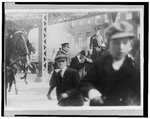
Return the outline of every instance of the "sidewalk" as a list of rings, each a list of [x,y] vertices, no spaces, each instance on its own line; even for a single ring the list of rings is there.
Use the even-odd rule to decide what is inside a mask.
[[[35,82],[35,78],[38,76],[35,74],[28,74],[27,79],[28,84],[25,84],[24,80],[21,80],[20,77],[24,74],[18,74],[17,73],[16,78],[18,93],[16,96],[15,92],[15,88],[13,84],[11,92],[8,92],[7,95],[7,106],[5,110],[7,111],[11,111],[28,110],[53,110],[62,109],[57,105],[56,92],[56,88],[53,90],[51,95],[52,99],[53,100],[48,100],[46,95],[49,88],[49,82]],[[87,104],[85,104],[84,107],[86,106],[87,108]]]

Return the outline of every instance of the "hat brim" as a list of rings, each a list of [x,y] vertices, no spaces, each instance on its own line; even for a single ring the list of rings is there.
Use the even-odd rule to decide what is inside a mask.
[[[110,39],[114,39],[123,38],[129,38],[127,37],[131,38],[135,38],[135,35],[132,33],[118,33],[110,37]]]

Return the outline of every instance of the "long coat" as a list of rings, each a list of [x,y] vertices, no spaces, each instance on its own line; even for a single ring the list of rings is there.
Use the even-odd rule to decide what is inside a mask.
[[[58,105],[63,106],[82,106],[84,104],[82,95],[80,94],[78,90],[78,86],[80,82],[79,75],[77,71],[71,68],[67,68],[64,74],[63,79],[60,75],[60,71],[57,73],[55,78],[56,78],[55,82],[56,90],[57,95]],[[68,97],[69,98],[61,99],[60,95],[63,93],[67,93]],[[53,84],[54,86],[54,83]]]
[[[80,85],[79,88],[82,94],[87,97],[88,95],[88,91],[91,89],[96,89],[102,94],[102,98],[104,101],[104,105],[108,105],[110,106],[115,105],[113,106],[124,105],[140,105],[140,70],[135,67],[132,61],[129,57],[126,57],[123,64],[118,71],[115,71],[112,66],[112,58],[110,55],[106,55],[96,60],[92,67],[87,74],[82,80]]]

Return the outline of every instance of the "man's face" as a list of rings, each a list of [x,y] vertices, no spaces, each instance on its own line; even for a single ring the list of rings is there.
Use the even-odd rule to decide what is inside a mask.
[[[112,56],[114,59],[119,59],[117,60],[124,58],[125,58],[128,53],[132,48],[131,42],[130,38],[123,38],[119,39],[114,39],[109,42],[109,51]]]
[[[58,62],[58,66],[61,70],[62,69],[67,65],[67,60],[65,59],[61,59],[63,60],[59,60]]]
[[[69,46],[63,46],[63,51],[64,49],[67,53],[69,50]]]

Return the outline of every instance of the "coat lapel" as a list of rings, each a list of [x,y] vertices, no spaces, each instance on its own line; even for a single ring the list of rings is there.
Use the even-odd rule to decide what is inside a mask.
[[[64,73],[62,82],[65,82],[67,78],[68,74],[68,69],[69,71],[68,67]]]

